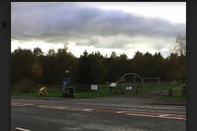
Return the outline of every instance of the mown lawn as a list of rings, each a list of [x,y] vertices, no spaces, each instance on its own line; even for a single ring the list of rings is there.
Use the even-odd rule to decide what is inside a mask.
[[[140,85],[138,93],[140,96],[140,93],[146,93],[158,94],[160,93],[162,89],[168,89],[173,88],[173,95],[171,96],[163,96],[162,99],[164,100],[173,101],[179,100],[184,101],[186,100],[186,96],[183,96],[182,93],[182,86],[184,86],[184,84],[180,84],[173,86],[168,82],[169,83],[153,84],[146,84],[146,88],[145,88],[141,85]],[[107,87],[102,87],[98,89],[100,90],[95,91],[83,92],[74,92],[74,97],[77,98],[87,98],[102,97],[118,95],[121,95],[120,90],[109,91],[109,88]],[[15,90],[14,89],[11,93],[11,96],[16,96],[33,97],[40,97],[39,94],[39,89],[34,89],[34,91],[30,93],[22,93]],[[51,88],[47,88],[48,92],[48,96],[44,96],[47,97],[62,97],[62,95],[63,91],[61,89],[57,88],[53,88],[49,87]],[[133,91],[131,94],[135,94]],[[146,91],[147,89],[147,92]]]
[[[162,100],[173,101],[186,101],[186,96],[164,96],[163,95]]]
[[[102,88],[104,89],[100,89],[96,91],[84,92],[74,92],[74,98],[88,98],[101,97],[112,96],[116,95],[120,95],[120,93],[118,92],[109,92],[109,89],[107,88]],[[13,91],[11,92],[11,96],[15,96],[30,97],[40,97],[39,94],[39,89],[34,89],[34,91],[29,93],[24,93],[17,91]],[[61,97],[63,92],[63,91],[57,89],[55,90],[52,88],[47,88],[48,92],[48,95],[44,97]]]

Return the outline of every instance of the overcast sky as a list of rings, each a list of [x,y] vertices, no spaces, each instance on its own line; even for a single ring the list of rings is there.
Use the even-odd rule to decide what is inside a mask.
[[[40,47],[45,52],[52,48],[54,49],[63,48],[65,44],[67,45],[69,50],[78,58],[86,49],[90,53],[93,51],[98,51],[104,55],[106,54],[110,55],[113,50],[118,54],[126,53],[129,58],[132,58],[135,52],[139,51],[143,53],[147,52],[152,53],[160,52],[165,57],[169,55],[172,51],[170,49],[175,41],[177,34],[186,34],[186,2],[170,2],[166,3],[162,2],[118,2],[76,2],[34,2],[11,2],[11,52],[19,47],[31,49],[35,47]]]

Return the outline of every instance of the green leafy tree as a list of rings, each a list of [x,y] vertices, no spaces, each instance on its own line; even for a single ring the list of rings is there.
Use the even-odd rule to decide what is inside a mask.
[[[134,56],[132,60],[132,70],[133,68],[132,72],[137,74],[141,76],[142,77],[146,77],[145,74],[145,69],[146,71],[145,66],[144,56],[141,52],[137,51]]]
[[[88,56],[90,61],[91,61],[90,66],[92,73],[91,71],[91,76],[93,76],[93,80],[92,83],[96,84],[100,84],[104,82],[105,72],[106,74],[105,69],[105,67],[103,63],[103,56],[99,53],[101,52],[93,52]]]
[[[56,55],[57,55],[54,49],[49,49],[48,54],[47,52],[46,56],[43,56],[39,59],[41,60],[40,62],[43,72],[43,81],[42,79],[43,84],[55,84],[53,83],[58,82],[58,79],[56,75],[58,75],[55,73],[57,73],[56,69],[57,65]]]
[[[89,55],[86,50],[82,53],[84,54],[80,56],[79,61],[78,69],[77,78],[77,83],[80,84],[92,84],[93,80],[92,68],[91,67],[91,62],[88,56]]]
[[[109,58],[105,58],[104,62],[105,68],[106,66],[107,71],[105,79],[107,81],[117,81],[120,77],[126,73],[131,71],[132,67],[131,66],[131,60],[128,59],[127,55],[123,53],[124,54],[120,54],[120,56],[117,56],[115,52],[112,52],[110,57]]]
[[[162,80],[166,80],[166,64],[165,59],[161,54],[160,52],[156,53],[155,53],[153,57],[154,57],[155,70],[152,71],[156,72],[156,75],[155,76],[160,78]]]

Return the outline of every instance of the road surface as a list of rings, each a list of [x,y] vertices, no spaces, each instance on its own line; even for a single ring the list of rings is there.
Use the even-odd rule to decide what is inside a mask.
[[[36,99],[12,99],[11,106],[12,104],[11,113],[11,130],[14,131],[105,131],[169,131],[186,131],[186,110],[185,106],[161,105],[149,105],[148,103],[154,101],[150,99],[144,100],[145,99],[138,100],[140,99],[107,97],[106,98],[86,99],[56,99],[52,100]]]

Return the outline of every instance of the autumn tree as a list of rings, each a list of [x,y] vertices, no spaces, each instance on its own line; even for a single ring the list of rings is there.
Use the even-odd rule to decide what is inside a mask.
[[[167,71],[166,69],[167,73],[167,75],[166,73],[168,80],[182,80],[186,78],[186,67],[185,69],[186,62],[184,57],[186,57],[182,55],[180,56],[176,53],[171,53],[170,56],[167,57],[166,61]]]
[[[39,80],[42,76],[43,71],[41,65],[37,62],[33,64],[32,67],[32,71],[31,69],[34,79],[35,83],[38,84],[39,82]]]
[[[185,80],[186,78],[186,36],[184,35],[178,34],[176,38],[176,40],[173,50],[175,51],[169,55],[166,60],[166,72],[167,78],[171,80],[175,79],[180,80]]]
[[[24,78],[27,79],[33,80],[37,83],[50,84],[55,84],[59,83],[59,78],[64,77],[65,75],[65,70],[69,70],[71,73],[72,82],[76,84],[91,84],[93,83],[98,84],[103,83],[107,81],[116,81],[120,77],[126,73],[131,72],[135,73],[143,77],[158,77],[164,80],[172,80],[176,79],[179,80],[186,79],[186,51],[181,51],[173,53],[164,59],[160,52],[158,53],[152,54],[148,52],[144,54],[138,51],[137,51],[132,59],[129,59],[125,53],[118,55],[113,51],[109,57],[101,55],[100,52],[93,52],[89,54],[87,51],[84,51],[82,55],[77,59],[71,52],[69,52],[67,47],[57,49],[57,53],[54,49],[49,49],[45,55],[39,47],[37,47],[32,51],[28,49],[23,49],[19,48],[15,50],[11,53],[11,76],[12,84]],[[177,41],[180,45],[184,45],[184,40],[181,36],[177,36]],[[186,48],[180,48],[181,50]]]
[[[58,82],[58,78],[56,76],[56,69],[57,65],[56,60],[57,62],[56,57],[56,53],[54,49],[49,49],[47,54],[46,55],[41,57],[40,60],[41,60],[40,63],[42,68],[43,74],[43,81],[41,81],[45,84],[55,84],[53,83]]]
[[[35,62],[35,58],[31,50],[29,49],[23,49],[19,48],[15,50],[11,53],[11,77],[12,75],[11,80],[12,84],[16,84],[14,83],[24,78],[27,79],[32,79],[31,70],[32,66]]]
[[[56,70],[57,74],[56,72],[58,78],[65,77],[65,71],[68,70],[69,70],[71,77],[71,82],[75,82],[74,76],[73,76],[77,67],[76,68],[77,63],[76,65],[76,60],[74,56],[71,52],[69,52],[67,47],[65,45],[64,48],[59,48],[56,55]]]

